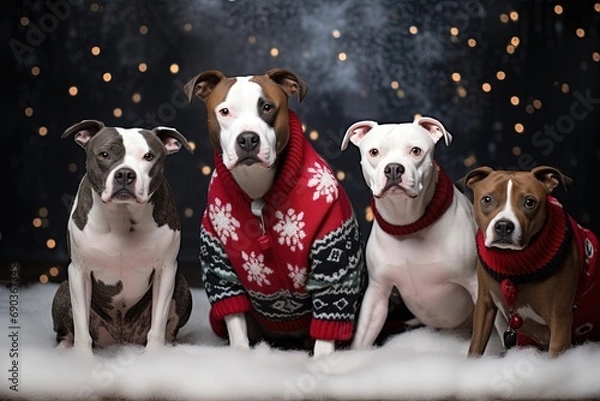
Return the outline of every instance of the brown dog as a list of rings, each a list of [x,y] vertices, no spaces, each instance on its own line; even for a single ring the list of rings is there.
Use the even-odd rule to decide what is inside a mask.
[[[566,189],[573,181],[554,168],[542,166],[528,172],[496,171],[488,167],[478,167],[458,182],[459,186],[472,188],[474,195],[474,214],[479,230],[477,234],[478,261],[478,299],[475,307],[473,331],[468,355],[481,355],[485,350],[493,325],[497,310],[501,311],[509,325],[504,337],[506,347],[534,342],[556,356],[572,344],[579,344],[587,340],[600,341],[600,277],[597,273],[598,240],[590,231],[582,228],[566,213],[556,199],[548,194],[561,183]]]

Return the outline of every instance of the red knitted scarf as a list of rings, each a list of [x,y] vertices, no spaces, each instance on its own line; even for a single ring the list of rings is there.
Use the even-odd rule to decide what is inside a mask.
[[[509,279],[515,283],[533,282],[542,280],[550,276],[563,260],[568,251],[571,234],[571,229],[567,215],[562,207],[548,195],[546,218],[543,226],[524,249],[520,250],[501,249],[493,247],[485,247],[483,233],[479,229],[477,233],[477,249],[480,260],[486,271],[499,282],[505,279]]]
[[[451,180],[444,170],[438,167],[438,181],[436,185],[435,193],[432,200],[427,206],[423,215],[416,222],[406,225],[394,225],[386,222],[376,209],[374,197],[371,200],[371,207],[375,218],[380,226],[386,233],[397,236],[402,236],[412,234],[425,228],[437,221],[447,210],[452,202],[454,194],[454,188]]]

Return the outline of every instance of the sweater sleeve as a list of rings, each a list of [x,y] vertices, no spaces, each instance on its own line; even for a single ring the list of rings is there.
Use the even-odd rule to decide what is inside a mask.
[[[310,329],[310,336],[316,339],[343,341],[350,340],[353,334],[354,320],[358,310],[361,292],[366,281],[366,274],[364,262],[363,251],[358,224],[353,214],[351,205],[344,193],[331,206],[312,246],[311,253],[311,270],[305,288],[312,293],[313,303],[313,318]]]
[[[250,311],[251,307],[249,298],[238,278],[220,241],[215,237],[208,217],[204,215],[200,236],[200,260],[203,273],[203,279],[205,288],[211,307],[209,318],[213,331],[221,337],[227,337],[227,331],[224,319],[228,315]]]

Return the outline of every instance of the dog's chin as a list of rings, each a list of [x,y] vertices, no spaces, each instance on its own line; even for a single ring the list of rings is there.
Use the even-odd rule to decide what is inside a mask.
[[[268,162],[257,157],[244,157],[246,158],[241,158],[236,162],[232,168],[241,167],[243,166],[248,167],[262,167],[266,169],[271,168],[272,164]]]
[[[116,190],[113,194],[106,198],[102,195],[102,200],[104,203],[127,204],[142,204],[148,202],[144,198],[138,197],[134,194],[128,190],[123,188],[123,189]]]
[[[413,199],[417,198],[419,194],[413,190],[409,188],[405,188],[397,184],[391,185],[386,185],[383,189],[379,194],[374,193],[374,197],[379,199],[388,198],[408,198]]]
[[[495,248],[505,250],[510,250],[519,251],[525,249],[526,245],[517,244],[512,241],[504,239],[493,239],[489,242],[486,238],[485,243],[486,248]]]

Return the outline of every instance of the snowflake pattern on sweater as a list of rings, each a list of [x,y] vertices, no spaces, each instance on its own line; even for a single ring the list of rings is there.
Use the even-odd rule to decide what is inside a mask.
[[[307,330],[314,339],[345,341],[352,337],[354,322],[366,277],[362,245],[358,226],[350,202],[329,167],[303,136],[300,122],[294,113],[290,112],[290,140],[273,186],[263,198],[266,204],[263,210],[264,227],[260,219],[251,213],[249,198],[239,187],[224,165],[220,156],[215,156],[216,167],[208,192],[207,211],[202,218],[200,256],[207,295],[211,304],[210,319],[211,325],[216,334],[226,337],[227,332],[223,317],[232,314],[249,312],[266,329],[279,332]]]

